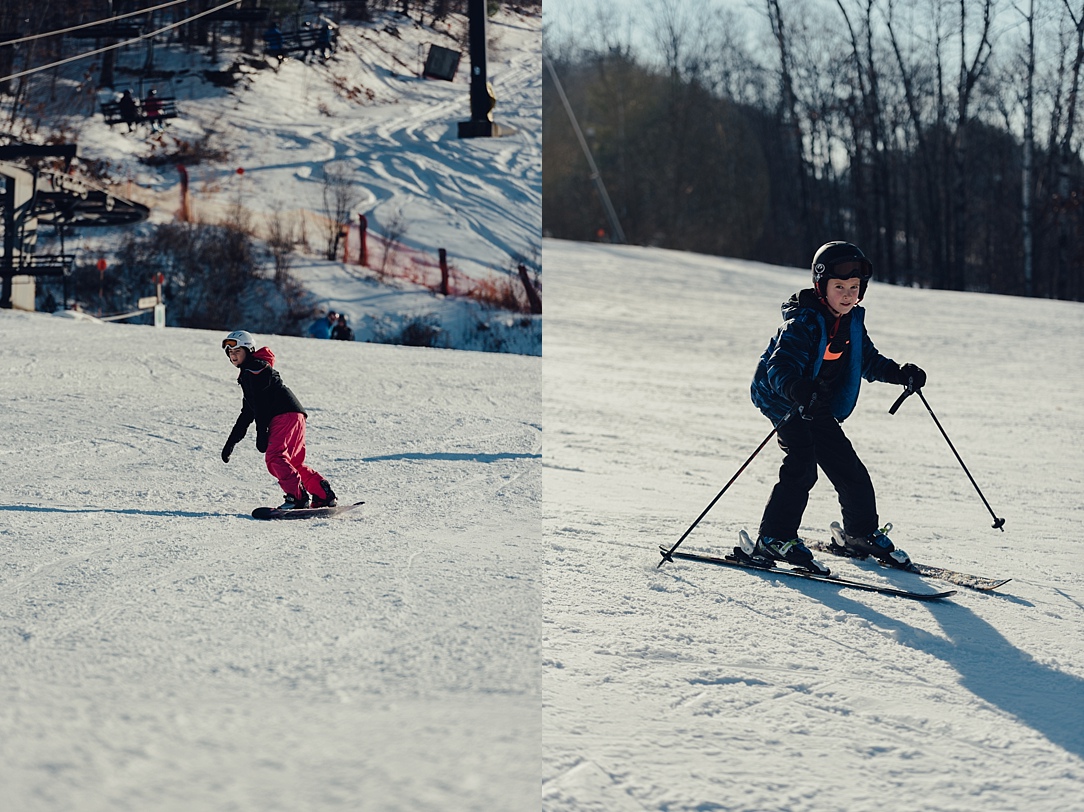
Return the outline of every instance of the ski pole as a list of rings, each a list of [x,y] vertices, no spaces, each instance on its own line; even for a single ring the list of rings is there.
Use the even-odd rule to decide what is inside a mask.
[[[733,476],[680,538],[667,552],[660,551],[661,559],[657,565],[657,569],[666,561],[673,562],[672,554],[690,534],[693,530],[710,511],[723,495],[739,477],[770,440],[776,435],[780,427],[790,419],[797,410],[797,406],[794,406],[763,440]]]
[[[890,414],[894,414],[904,400],[912,394],[918,395],[958,461],[994,520],[992,527],[1004,531],[1005,518],[998,518],[970,472],[920,389],[915,389],[908,386],[890,409]]]
[[[900,407],[904,401],[916,391],[910,384],[908,384],[901,395],[896,400],[889,410],[890,415],[894,415]]]

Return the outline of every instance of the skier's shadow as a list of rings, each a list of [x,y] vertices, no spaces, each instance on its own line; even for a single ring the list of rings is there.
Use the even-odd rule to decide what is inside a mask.
[[[992,626],[962,604],[949,602],[929,605],[945,634],[943,638],[915,628],[836,592],[818,596],[828,607],[862,617],[878,627],[889,630],[900,643],[939,659],[954,668],[960,676],[960,684],[978,697],[1009,714],[1045,737],[1052,743],[1079,757],[1084,756],[1084,680],[1039,663],[1030,655],[1013,644]]]
[[[177,510],[151,510],[108,508],[69,508],[46,506],[24,505],[0,505],[0,511],[5,511],[41,513],[84,514],[104,514],[191,518],[205,518],[238,515],[231,513],[199,512]]]

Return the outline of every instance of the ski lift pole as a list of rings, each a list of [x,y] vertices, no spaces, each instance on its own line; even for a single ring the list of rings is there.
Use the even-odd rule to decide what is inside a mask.
[[[565,111],[590,169],[590,176],[603,203],[612,229],[611,242],[626,244],[627,240],[598,168],[571,106],[559,77],[549,57],[543,52],[543,61],[553,81]]]
[[[917,394],[952,451],[983,503],[994,519],[993,528],[1004,532],[1005,519],[997,517],[994,511],[958,452],[920,389],[916,389],[908,386],[888,411],[894,415],[904,400],[912,394]]]
[[[673,562],[672,554],[683,542],[726,492],[740,476],[767,444],[777,433],[780,427],[790,419],[798,411],[795,405],[772,430],[757,447],[732,477],[679,539],[668,551],[660,551],[661,559],[657,565],[657,569],[666,561]]]

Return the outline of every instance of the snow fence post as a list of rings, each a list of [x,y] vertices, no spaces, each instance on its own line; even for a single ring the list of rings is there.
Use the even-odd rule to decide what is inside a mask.
[[[359,264],[363,267],[368,267],[367,231],[368,225],[366,215],[359,213],[360,242],[359,255]]]
[[[183,164],[177,164],[176,167],[180,177],[180,202],[179,219],[183,222],[189,222],[189,180],[186,168]]]
[[[519,275],[526,292],[532,314],[542,314],[542,306],[540,298],[537,291],[529,278],[527,268],[523,263],[518,263],[518,270]]]
[[[166,324],[166,310],[162,295],[162,288],[164,281],[164,274],[160,272],[155,275],[154,280],[156,284],[156,297],[157,301],[154,307],[154,326],[157,328],[165,328]]]
[[[445,248],[438,249],[439,256],[439,260],[441,272],[441,293],[445,295],[449,294],[449,273],[447,261],[447,253]]]

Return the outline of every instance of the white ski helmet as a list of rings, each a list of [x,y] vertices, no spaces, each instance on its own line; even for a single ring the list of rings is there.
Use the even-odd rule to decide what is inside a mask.
[[[249,353],[255,352],[255,343],[252,335],[246,331],[242,330],[230,332],[222,342],[222,346],[228,355],[230,349],[237,347],[245,347]]]

